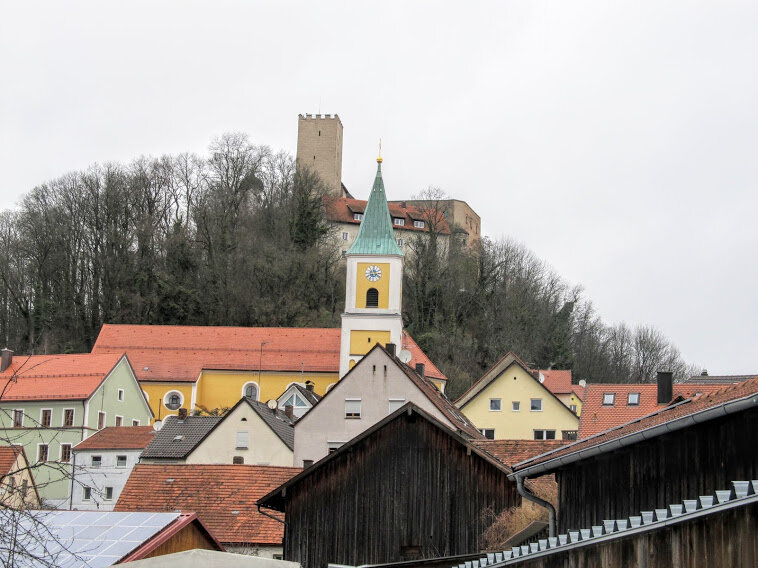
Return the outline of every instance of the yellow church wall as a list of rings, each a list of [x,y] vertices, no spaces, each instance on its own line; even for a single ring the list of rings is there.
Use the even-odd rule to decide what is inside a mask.
[[[315,373],[287,372],[281,373],[263,372],[259,375],[258,371],[226,371],[204,370],[198,382],[196,406],[201,406],[209,410],[234,406],[243,395],[245,386],[249,383],[254,383],[258,389],[258,400],[265,402],[279,397],[291,383],[295,382],[303,384],[310,379],[314,384],[314,393],[324,395],[329,385],[338,381],[338,373]]]
[[[192,391],[193,383],[170,383],[140,382],[140,386],[147,396],[149,404],[154,414],[154,420],[163,419],[169,415],[176,415],[178,411],[173,411],[167,408],[164,403],[165,395],[172,391],[178,391],[182,397],[182,406],[189,409],[192,398]]]
[[[534,430],[556,430],[556,439],[562,439],[562,431],[574,431],[578,429],[578,418],[562,403],[537,382],[519,366],[514,364],[509,367],[464,406],[460,409],[479,429],[494,429],[495,439],[534,439]],[[530,411],[532,398],[542,400],[542,411]],[[490,411],[490,399],[501,399],[501,411]],[[512,405],[514,401],[519,402],[519,411],[514,411]]]
[[[366,308],[366,293],[371,288],[377,289],[378,293],[378,309],[387,309],[389,305],[390,263],[357,263],[356,304],[356,308]],[[369,281],[365,276],[365,271],[370,266],[375,266],[379,267],[382,273],[381,277],[375,282]]]
[[[390,331],[366,330],[352,330],[350,333],[350,355],[364,355],[374,347],[377,342],[384,346],[391,341],[391,336]]]

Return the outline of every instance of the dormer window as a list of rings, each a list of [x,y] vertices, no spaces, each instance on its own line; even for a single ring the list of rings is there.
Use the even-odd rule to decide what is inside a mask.
[[[395,218],[393,219],[395,227],[396,226],[404,226],[405,224],[405,219],[403,218]]]
[[[362,221],[363,217],[363,214],[361,213],[354,213],[354,215],[353,217],[355,221]]]
[[[603,398],[603,406],[613,406],[615,403],[615,393],[604,393]]]
[[[421,229],[425,228],[425,222],[423,221],[418,220],[414,220],[414,227],[417,228],[421,228]]]
[[[379,294],[377,289],[373,288],[369,288],[366,293],[366,308],[378,308],[379,298]]]

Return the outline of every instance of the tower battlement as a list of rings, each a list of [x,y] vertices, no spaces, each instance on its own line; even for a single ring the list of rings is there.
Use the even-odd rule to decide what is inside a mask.
[[[300,165],[305,166],[315,171],[327,186],[330,194],[338,197],[342,197],[342,154],[343,126],[337,114],[299,114],[298,126],[297,161]]]
[[[299,120],[335,120],[341,122],[340,118],[339,118],[338,114],[311,114],[305,113],[307,114],[299,114]]]

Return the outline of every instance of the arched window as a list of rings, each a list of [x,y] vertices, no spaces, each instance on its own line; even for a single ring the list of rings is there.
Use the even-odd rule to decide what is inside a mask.
[[[379,294],[377,289],[373,288],[369,288],[366,293],[366,308],[378,308],[379,298]]]
[[[243,395],[248,398],[250,398],[254,400],[258,400],[258,388],[257,384],[253,382],[250,382],[244,385],[243,391]]]
[[[164,400],[164,405],[170,410],[176,410],[180,408],[183,402],[183,398],[181,394],[177,391],[171,391],[165,395]]]

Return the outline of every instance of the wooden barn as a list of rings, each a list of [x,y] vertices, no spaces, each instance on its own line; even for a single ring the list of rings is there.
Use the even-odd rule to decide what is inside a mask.
[[[356,565],[471,553],[481,550],[483,533],[488,522],[483,514],[487,508],[496,512],[521,503],[514,481],[507,479],[510,469],[409,402],[398,410],[258,501],[259,506],[285,513],[284,559],[301,562],[303,568],[323,568],[329,563]]]
[[[652,414],[513,466],[514,472],[510,477],[526,479],[554,473],[559,486],[558,533],[601,524],[604,519],[620,519],[694,499],[702,495],[711,495],[717,490],[730,490],[733,481],[758,479],[758,377],[714,392],[706,392],[681,401]]]

